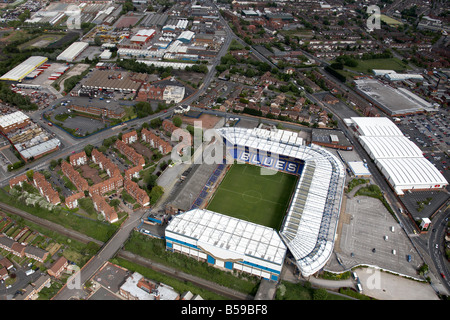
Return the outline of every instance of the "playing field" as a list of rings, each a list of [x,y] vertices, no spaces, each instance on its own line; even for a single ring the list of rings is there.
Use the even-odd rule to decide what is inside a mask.
[[[230,169],[216,191],[213,198],[206,209],[216,212],[224,214],[279,230],[289,204],[290,198],[297,182],[297,176],[281,172],[277,172],[273,175],[261,174],[261,167],[245,164],[234,164]],[[264,169],[266,174],[269,170]],[[273,174],[276,171],[270,170]]]

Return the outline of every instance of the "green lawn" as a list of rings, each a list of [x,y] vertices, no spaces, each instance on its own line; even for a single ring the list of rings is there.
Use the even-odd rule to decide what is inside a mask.
[[[261,167],[245,164],[234,164],[227,173],[225,177],[219,186],[207,208],[209,210],[217,212],[273,228],[278,230],[286,213],[289,203],[291,195],[297,182],[297,176],[279,172],[273,175],[261,175]]]
[[[388,58],[384,59],[373,59],[365,60],[357,59],[358,63],[357,67],[344,67],[357,72],[365,73],[369,73],[369,70],[374,69],[384,69],[393,70],[398,72],[402,72],[407,69],[407,65],[398,58]]]
[[[385,15],[381,14],[383,15],[380,15],[381,21],[382,21],[391,26],[403,25],[403,23],[402,22]]]

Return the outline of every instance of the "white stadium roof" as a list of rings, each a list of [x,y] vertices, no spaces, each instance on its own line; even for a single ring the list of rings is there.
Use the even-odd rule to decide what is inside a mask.
[[[434,165],[425,158],[420,148],[407,138],[403,134],[397,126],[389,118],[367,117],[355,117],[345,123],[355,126],[359,134],[359,140],[361,144],[383,174],[398,195],[403,195],[405,190],[422,189],[433,189],[445,187],[448,183],[445,178]]]
[[[36,68],[46,62],[48,59],[47,57],[39,56],[32,56],[27,59],[6,73],[0,78],[0,80],[19,81],[26,77],[29,73],[33,72]]]
[[[304,160],[304,168],[298,183],[287,215],[280,231],[280,235],[295,258],[297,264],[303,275],[308,276],[320,270],[326,263],[330,257],[334,246],[335,235],[340,212],[342,196],[345,180],[345,170],[340,160],[324,149],[315,145],[303,146],[296,133],[282,130],[274,131],[276,132],[259,129],[229,128],[222,128],[217,130],[230,144],[251,148],[297,159]]]
[[[194,209],[175,216],[166,228],[166,235],[178,234],[189,238],[195,241],[195,245],[212,254],[217,258],[224,260],[231,259],[241,259],[246,256],[264,260],[282,266],[286,251],[286,247],[276,231],[271,228],[211,211],[204,209]]]

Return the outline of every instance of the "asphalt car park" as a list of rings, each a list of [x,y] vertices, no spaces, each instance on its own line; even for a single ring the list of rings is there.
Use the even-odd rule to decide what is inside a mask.
[[[416,192],[406,193],[402,198],[402,203],[404,204],[415,220],[419,220],[423,218],[429,218],[450,198],[449,194],[443,191],[414,191]]]
[[[59,105],[54,108],[51,120],[57,123],[62,123],[63,126],[67,128],[74,129],[77,135],[83,136],[87,133],[91,133],[104,128],[105,124],[110,125],[102,121],[92,118],[81,116],[71,114],[70,113],[65,105]],[[69,117],[63,122],[59,121],[54,117],[59,114],[70,114]]]
[[[412,245],[406,234],[399,224],[392,216],[378,199],[362,196],[346,197],[345,212],[342,218],[342,224],[339,230],[339,240],[336,246],[336,251],[341,261],[341,265],[337,264],[336,259],[331,259],[327,265],[327,269],[338,272],[342,271],[342,267],[347,269],[359,265],[368,265],[377,266],[382,269],[413,277],[418,277],[417,269],[423,262],[421,258]]]
[[[431,151],[437,151],[436,148],[443,152],[449,150],[450,150],[450,125],[448,121],[449,117],[448,112],[444,110],[434,115],[424,115],[420,114],[407,116],[401,119],[398,125],[402,132],[421,148],[424,152]]]

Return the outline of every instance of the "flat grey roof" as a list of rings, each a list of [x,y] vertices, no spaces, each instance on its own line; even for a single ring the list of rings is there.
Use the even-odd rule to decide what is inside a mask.
[[[357,85],[357,89],[371,99],[375,104],[379,106],[387,113],[392,116],[423,111],[429,111],[431,105],[416,95],[409,91],[404,89],[402,90],[394,88],[379,81],[378,80],[366,78],[366,79],[355,80],[355,84]]]

